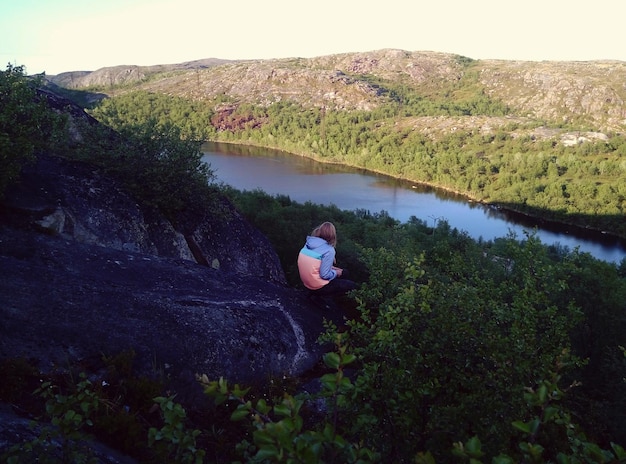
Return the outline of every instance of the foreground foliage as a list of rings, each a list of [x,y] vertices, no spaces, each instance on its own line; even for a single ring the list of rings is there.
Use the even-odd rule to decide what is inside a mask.
[[[317,423],[306,426],[302,411],[311,398],[306,395],[294,396],[286,392],[282,399],[272,399],[274,404],[269,403],[263,398],[253,401],[247,398],[248,389],[242,389],[237,385],[230,387],[225,379],[211,381],[205,376],[198,377],[208,395],[214,398],[216,404],[222,404],[229,399],[234,401],[237,405],[231,416],[233,421],[241,421],[248,418],[253,425],[252,442],[245,440],[238,444],[238,449],[247,462],[298,462],[307,463],[334,462],[355,463],[376,462],[381,458],[377,453],[363,446],[362,442],[350,442],[339,433],[339,421],[343,406],[347,400],[347,395],[352,389],[352,383],[344,371],[357,357],[347,352],[347,347],[343,345],[341,335],[337,335],[335,341],[337,351],[325,354],[324,359],[325,365],[333,370],[320,378],[321,390],[314,398],[323,400],[327,410],[325,418]]]
[[[438,460],[449,461],[451,443],[479,437],[482,451],[492,457],[504,452],[516,457],[517,447],[510,448],[521,432],[508,425],[516,421],[529,422],[534,415],[522,393],[528,388],[537,389],[557,373],[564,382],[580,381],[563,402],[564,410],[599,442],[609,449],[611,441],[624,442],[624,397],[626,386],[623,381],[626,366],[620,346],[625,346],[623,314],[626,294],[626,261],[618,265],[602,262],[576,250],[545,246],[531,233],[524,237],[513,236],[490,242],[478,242],[443,222],[433,229],[417,219],[401,225],[384,214],[373,215],[293,202],[284,196],[272,197],[262,192],[228,192],[250,220],[267,233],[275,245],[295,286],[298,278],[293,262],[304,236],[321,220],[331,220],[337,225],[339,238],[337,258],[362,285],[354,296],[359,303],[359,316],[350,324],[350,346],[359,361],[355,392],[345,417],[351,433],[364,439],[364,445],[382,454],[384,460],[402,461],[426,449]],[[543,459],[557,459],[553,449],[563,450],[568,436],[546,431]]]

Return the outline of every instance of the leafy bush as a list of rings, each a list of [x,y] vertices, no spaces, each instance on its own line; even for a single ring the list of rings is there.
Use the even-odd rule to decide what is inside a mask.
[[[121,177],[132,193],[144,203],[155,207],[171,220],[177,222],[184,216],[192,220],[194,216],[203,217],[206,213],[212,194],[209,182],[213,175],[208,164],[203,162],[199,142],[182,138],[178,128],[170,124],[160,125],[151,119],[147,123],[135,126],[125,126],[119,130],[123,138],[129,142],[127,148],[116,156],[118,164],[109,163],[107,167]]]
[[[81,379],[72,393],[64,394],[50,382],[45,382],[34,392],[45,400],[45,411],[51,425],[42,426],[38,438],[29,442],[21,444],[12,448],[7,456],[7,463],[30,462],[70,463],[95,462],[94,453],[84,441],[90,437],[86,430],[94,426],[93,419],[100,406],[100,398],[94,391],[91,382],[82,374]]]
[[[75,131],[80,132],[80,140],[71,146],[65,126],[65,118],[55,113],[39,94],[37,88],[42,86],[42,77],[29,78],[24,75],[23,68],[8,65],[7,70],[0,73],[0,161],[3,166],[0,176],[0,196],[18,177],[22,166],[33,158],[36,149],[58,152],[63,147],[62,156],[73,157],[102,166],[120,178],[131,192],[144,204],[158,209],[171,220],[182,222],[203,216],[215,194],[208,184],[213,175],[209,166],[203,162],[200,146],[203,137],[196,134],[197,127],[193,125],[184,130],[167,119],[158,120],[152,116],[131,125],[127,121],[109,117],[117,134],[107,127],[91,125],[79,119],[73,121]],[[188,109],[181,114],[190,114]]]
[[[191,138],[184,138],[179,128],[169,123],[160,123],[155,119],[151,119],[134,125],[122,125],[111,128],[104,126],[89,127],[84,130],[82,143],[66,153],[66,155],[100,166],[123,183],[124,187],[142,204],[157,210],[176,225],[185,224],[193,224],[214,211],[216,193],[210,182],[213,178],[213,172],[208,164],[202,160],[203,154],[200,150],[201,142]]]
[[[2,197],[8,186],[17,179],[24,163],[33,159],[35,149],[50,148],[51,143],[58,135],[63,123],[63,119],[52,111],[38,96],[36,89],[42,78],[30,79],[25,76],[23,67],[8,64],[5,71],[0,71],[0,163],[3,167],[0,171],[0,197]]]
[[[198,464],[203,462],[205,451],[197,448],[196,443],[196,438],[201,432],[198,430],[188,430],[185,423],[186,413],[183,407],[174,401],[174,397],[158,397],[153,400],[159,405],[163,418],[163,426],[159,429],[155,427],[151,427],[148,432],[148,442],[149,446],[157,450],[157,455],[166,462],[185,464],[187,463]]]
[[[245,439],[240,442],[237,448],[247,463],[294,462],[315,464],[320,462],[365,463],[378,462],[379,456],[373,451],[365,447],[359,442],[351,442],[341,435],[337,423],[342,413],[342,408],[354,386],[345,372],[346,367],[355,361],[355,356],[349,353],[342,341],[342,337],[339,333],[335,338],[336,351],[327,353],[324,357],[324,364],[333,371],[321,376],[321,389],[318,394],[311,396],[305,394],[294,396],[286,394],[272,405],[262,398],[254,402],[246,398],[249,389],[243,389],[237,385],[230,387],[225,379],[211,381],[205,376],[198,376],[205,389],[205,393],[214,398],[216,404],[221,404],[229,399],[235,401],[237,405],[231,416],[233,421],[248,420],[252,427],[252,443]],[[327,420],[312,424],[310,428],[306,428],[302,410],[307,403],[321,399],[327,411]]]

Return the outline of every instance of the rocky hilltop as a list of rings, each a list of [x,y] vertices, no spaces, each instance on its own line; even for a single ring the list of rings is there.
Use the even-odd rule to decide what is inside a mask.
[[[99,87],[118,86],[140,82],[150,78],[152,76],[165,73],[173,73],[193,69],[203,69],[230,62],[229,60],[213,59],[205,59],[177,64],[146,66],[124,65],[102,68],[94,72],[90,71],[74,71],[66,72],[50,77],[55,84],[66,88]]]
[[[479,91],[500,101],[511,109],[511,116],[505,120],[494,118],[487,123],[499,127],[518,121],[553,125],[574,124],[584,131],[623,132],[626,125],[626,63],[617,61],[572,62],[538,62],[491,60],[477,60],[453,54],[387,49],[362,53],[349,53],[309,58],[233,61],[206,60],[167,67],[118,66],[85,73],[65,73],[50,79],[57,84],[67,88],[99,90],[104,95],[113,95],[131,90],[143,90],[180,96],[217,105],[221,102],[267,104],[287,100],[306,106],[310,105],[339,110],[374,109],[390,97],[384,90],[386,83],[402,84],[418,90],[424,97],[448,95],[454,99],[454,92]],[[407,122],[417,127],[432,127],[432,122],[415,119]],[[473,123],[463,118],[456,118],[456,127]]]

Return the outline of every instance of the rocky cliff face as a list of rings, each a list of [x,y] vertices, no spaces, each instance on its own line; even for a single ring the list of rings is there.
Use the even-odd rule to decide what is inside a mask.
[[[24,358],[37,360],[41,369],[46,371],[130,349],[137,353],[139,372],[163,369],[179,391],[198,392],[193,375],[203,372],[213,379],[221,376],[240,382],[262,382],[273,376],[298,375],[317,363],[320,353],[316,340],[322,329],[323,317],[341,316],[321,313],[297,290],[285,286],[281,266],[266,237],[252,227],[224,201],[229,214],[207,220],[187,237],[155,213],[144,210],[113,181],[91,167],[41,154],[36,163],[25,170],[20,184],[6,194],[0,218],[0,358]]]

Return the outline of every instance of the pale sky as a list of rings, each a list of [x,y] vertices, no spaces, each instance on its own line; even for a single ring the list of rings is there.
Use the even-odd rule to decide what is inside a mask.
[[[258,59],[296,57],[309,57],[348,52],[364,52],[386,48],[453,53],[476,59],[579,61],[606,59],[626,61],[626,40],[625,36],[626,0],[597,0],[581,3],[570,0],[321,0],[310,1],[277,0],[2,0],[0,7],[0,57],[3,71],[8,63],[25,67],[28,74],[44,72],[49,75],[70,71],[92,71],[106,66],[171,64],[207,58],[238,59]]]

